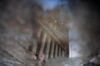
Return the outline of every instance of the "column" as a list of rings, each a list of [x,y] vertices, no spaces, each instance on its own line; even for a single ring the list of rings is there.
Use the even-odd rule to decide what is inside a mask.
[[[64,49],[62,52],[62,57],[66,56],[65,55]]]
[[[41,45],[40,52],[41,52],[45,53],[43,52],[44,50],[45,45],[46,43],[47,35],[44,31],[43,36],[41,40]]]
[[[51,58],[51,53],[52,49],[51,51],[52,47],[52,42],[50,42],[50,46],[49,53],[49,58]]]
[[[46,61],[49,57],[50,45],[51,39],[52,38],[48,37],[46,50],[45,55],[46,53]]]
[[[61,46],[59,49],[60,49],[60,58],[62,55],[61,50]]]
[[[36,55],[38,59],[40,49],[41,47],[41,43],[42,33],[43,35],[42,29],[40,29],[37,34],[37,44]]]
[[[53,57],[54,53],[53,55],[54,51],[54,42],[52,41],[51,53],[51,58],[53,58]]]
[[[61,47],[61,55],[63,58],[63,49]]]
[[[56,45],[54,41],[54,52],[53,55],[55,59],[56,53]]]
[[[59,56],[59,45],[56,46],[58,46],[57,50],[58,48],[57,56]]]
[[[55,55],[55,57],[59,56],[57,55],[58,51],[58,45],[56,43]]]

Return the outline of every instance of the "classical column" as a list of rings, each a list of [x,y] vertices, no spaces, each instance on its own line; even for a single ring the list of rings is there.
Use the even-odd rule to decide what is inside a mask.
[[[48,37],[46,50],[45,55],[46,53],[46,61],[49,57],[49,53],[50,49],[51,38],[49,37]]]
[[[48,40],[47,38],[46,40],[43,51],[46,56],[47,45],[48,41]]]
[[[62,54],[62,56],[65,57],[65,51],[63,49]]]
[[[61,46],[59,44],[59,56],[61,56]]]
[[[61,55],[63,58],[63,49],[61,47]]]
[[[57,56],[59,56],[59,45],[57,45],[58,47],[57,46],[58,51],[57,52]]]
[[[40,52],[44,52],[43,51],[46,43],[47,35],[44,31],[43,36],[41,40],[41,47]]]
[[[37,34],[38,39],[41,37],[42,33],[42,29],[39,29],[39,30]]]
[[[36,54],[38,46],[38,43],[36,39],[33,39],[33,46],[32,51],[35,55]]]
[[[43,35],[42,29],[39,29],[38,33],[37,34],[37,44],[36,55],[38,59],[40,49],[41,47],[41,43],[42,33]]]
[[[54,51],[54,42],[52,41],[51,53],[51,58],[53,58],[53,57],[54,53],[53,55]]]
[[[54,41],[54,52],[53,55],[55,59],[56,53],[56,45]]]
[[[59,56],[57,55],[58,51],[58,46],[56,41],[56,46],[55,53],[55,57]]]
[[[61,50],[61,46],[59,49],[60,49],[60,58],[62,55]]]
[[[49,58],[51,58],[51,53],[52,49],[51,51],[52,47],[52,43],[50,41],[50,45],[49,54]]]

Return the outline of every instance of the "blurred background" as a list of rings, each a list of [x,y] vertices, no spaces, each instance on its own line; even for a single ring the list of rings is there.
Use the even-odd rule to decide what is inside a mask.
[[[99,55],[100,51],[99,45],[100,47],[100,21],[100,7],[99,9],[100,4],[99,0],[91,1],[93,0],[0,0],[0,66],[80,66],[86,64],[84,63],[92,62],[98,64],[100,64],[100,59]]]

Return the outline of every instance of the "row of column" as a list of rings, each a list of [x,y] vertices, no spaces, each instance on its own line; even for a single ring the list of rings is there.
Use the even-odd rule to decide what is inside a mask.
[[[38,41],[36,54],[39,56],[39,52],[40,54],[42,52],[45,56],[46,61],[47,60],[51,58],[64,57],[66,56],[66,51],[68,50],[64,50],[60,45],[61,44],[59,44],[50,37],[50,35],[48,35],[45,31],[41,30],[40,30],[38,34],[39,41]]]

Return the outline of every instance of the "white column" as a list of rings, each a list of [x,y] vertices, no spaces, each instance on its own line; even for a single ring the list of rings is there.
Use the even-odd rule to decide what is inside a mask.
[[[41,43],[42,44],[41,47],[40,52],[43,52],[45,44],[46,44],[47,35],[44,31],[42,39],[40,40],[42,40]]]
[[[47,42],[46,54],[46,61],[49,57],[50,46],[51,38],[49,36]]]
[[[52,41],[51,53],[51,58],[53,58],[53,57],[54,53],[53,55],[54,51],[54,42]]]

